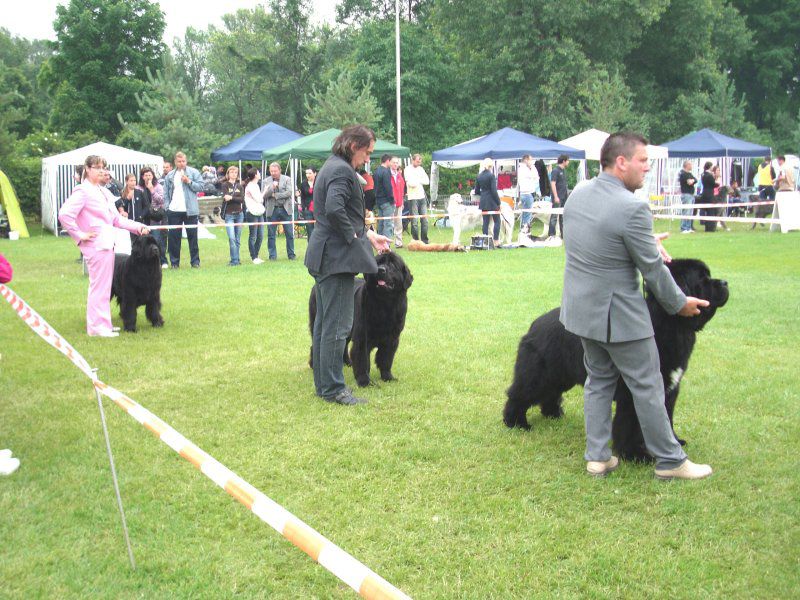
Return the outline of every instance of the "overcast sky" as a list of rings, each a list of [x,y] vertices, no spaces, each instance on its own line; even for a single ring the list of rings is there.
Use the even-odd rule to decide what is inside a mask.
[[[166,16],[166,26],[164,41],[171,46],[174,37],[182,37],[186,27],[191,26],[197,29],[206,29],[210,23],[222,27],[221,16],[241,8],[252,8],[261,4],[265,4],[267,0],[163,0],[158,3]],[[52,26],[56,13],[56,5],[67,5],[69,0],[0,0],[2,2],[0,26],[8,30],[13,35],[30,39],[56,39]],[[312,0],[312,4],[315,8],[312,20],[316,22],[334,22],[336,0]]]

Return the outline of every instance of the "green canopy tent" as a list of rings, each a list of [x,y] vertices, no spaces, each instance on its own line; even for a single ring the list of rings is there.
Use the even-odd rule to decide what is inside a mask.
[[[292,183],[292,194],[296,183],[296,174],[299,170],[299,161],[312,159],[325,160],[331,155],[331,151],[335,138],[341,133],[340,129],[333,128],[312,134],[263,151],[262,158],[265,171],[267,163],[284,160],[289,160],[289,173]],[[382,140],[376,140],[373,155],[379,156],[386,153],[394,155],[400,158],[410,158],[410,150],[406,147]],[[294,220],[294,202],[292,208],[292,220]]]
[[[330,155],[334,140],[342,131],[334,128],[315,133],[286,143],[262,152],[262,161],[269,162],[290,159],[304,160],[311,159],[326,160]],[[372,154],[378,155],[389,153],[402,158],[408,158],[411,152],[408,148],[382,140],[377,140]]]

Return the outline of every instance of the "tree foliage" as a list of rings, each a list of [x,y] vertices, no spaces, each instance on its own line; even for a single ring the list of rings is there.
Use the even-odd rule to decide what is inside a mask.
[[[54,97],[54,104],[49,123],[54,129],[69,133],[87,131],[104,138],[113,138],[119,130],[118,114],[131,119],[136,113],[136,94],[144,89],[147,69],[155,70],[160,64],[165,48],[161,40],[165,26],[163,14],[158,5],[148,0],[71,0],[67,6],[59,5],[56,10],[57,15],[54,25],[57,41],[52,44],[53,53],[41,75]]]
[[[136,97],[139,110],[135,121],[126,121],[123,116],[119,115],[122,130],[117,139],[117,144],[170,158],[178,151],[184,152],[191,163],[200,164],[207,161],[210,151],[221,144],[223,138],[213,132],[210,118],[200,107],[196,97],[189,94],[180,84],[180,79],[174,71],[158,72],[154,75],[147,71],[148,80],[146,90]]]
[[[361,87],[355,83],[354,78],[350,72],[343,70],[336,79],[330,81],[325,91],[312,86],[312,92],[305,97],[306,123],[305,132],[312,133],[331,128],[343,128],[347,126],[360,123],[379,130],[382,119],[382,113],[375,98],[371,94],[372,84],[369,77]]]

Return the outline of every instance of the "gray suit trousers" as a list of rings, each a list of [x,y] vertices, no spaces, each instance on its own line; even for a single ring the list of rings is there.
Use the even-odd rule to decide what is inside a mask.
[[[619,376],[623,377],[632,394],[635,410],[640,423],[646,447],[655,459],[656,468],[669,469],[680,466],[686,459],[686,455],[674,435],[665,407],[663,383],[660,373],[660,361],[657,348],[653,337],[626,342],[606,343],[581,337],[584,353],[584,362],[587,372],[587,378],[584,390],[584,410],[586,434],[586,449],[585,460],[590,461],[607,461],[611,455],[609,444],[612,434],[612,403]]]

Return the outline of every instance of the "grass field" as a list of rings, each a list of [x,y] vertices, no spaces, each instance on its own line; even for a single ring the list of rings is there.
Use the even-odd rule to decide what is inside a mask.
[[[166,327],[154,331],[140,314],[141,332],[110,340],[85,336],[86,279],[74,261],[78,253],[70,239],[41,236],[15,242],[0,239],[0,250],[16,267],[12,287],[84,355],[103,380],[130,395],[228,467],[414,598],[792,598],[800,588],[800,375],[800,237],[737,225],[732,232],[673,237],[666,243],[673,256],[704,258],[714,275],[729,280],[731,298],[699,338],[676,411],[676,430],[687,439],[690,458],[714,465],[715,476],[703,482],[658,482],[649,466],[627,464],[603,481],[584,475],[581,390],[569,392],[562,421],[531,414],[532,432],[509,431],[500,418],[519,340],[534,317],[559,304],[564,254],[560,248],[457,254],[403,254],[413,272],[408,318],[393,371],[400,381],[367,389],[368,405],[354,409],[325,404],[314,396],[308,360],[307,300],[312,281],[300,261],[287,262],[280,238],[278,263],[227,268],[227,239],[200,241],[202,270],[165,271],[162,295]],[[94,395],[84,376],[36,336],[0,300],[0,447],[11,447],[23,463],[14,475],[0,479],[0,598],[351,598],[352,591],[269,528],[110,402],[106,409],[138,570],[128,567]],[[677,222],[657,224],[677,233]]]

